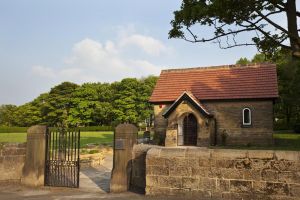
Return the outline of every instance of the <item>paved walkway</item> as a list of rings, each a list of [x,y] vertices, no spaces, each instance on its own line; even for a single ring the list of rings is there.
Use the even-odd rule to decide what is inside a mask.
[[[33,188],[10,184],[0,185],[0,200],[39,200],[37,199],[45,200],[67,200],[80,199],[84,200],[85,199],[89,200],[96,199],[110,199],[115,200],[119,199],[121,200],[130,199],[135,200],[143,199],[145,196],[132,193],[128,193],[114,194],[92,191],[88,191],[80,189],[64,188],[45,187],[39,188]]]
[[[111,155],[107,155],[109,156],[106,156],[102,165],[98,167],[86,167],[81,169],[80,172],[80,189],[83,190],[93,192],[108,193],[109,191],[110,183],[111,169],[112,171],[113,156]]]
[[[38,188],[30,188],[22,186],[16,185],[0,185],[0,199],[3,200],[99,200],[103,199],[114,200],[198,200],[208,200],[202,198],[198,196],[194,197],[162,196],[151,196],[151,197],[133,193],[129,192],[116,194],[99,192],[87,191],[79,189],[61,188],[46,187]]]

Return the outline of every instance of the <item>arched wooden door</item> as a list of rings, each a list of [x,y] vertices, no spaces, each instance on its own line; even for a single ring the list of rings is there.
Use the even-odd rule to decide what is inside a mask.
[[[192,114],[188,114],[184,119],[183,124],[183,129],[184,145],[191,146],[196,146],[197,144],[197,121],[196,117]]]

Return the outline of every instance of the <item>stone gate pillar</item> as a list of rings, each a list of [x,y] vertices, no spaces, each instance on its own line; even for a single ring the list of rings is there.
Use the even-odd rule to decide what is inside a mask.
[[[45,126],[38,125],[30,127],[27,131],[27,140],[26,157],[24,166],[23,171],[23,175],[21,179],[21,183],[25,185],[32,186],[42,186],[44,185],[44,181],[45,159],[45,154],[46,148],[45,150],[47,127]]]
[[[113,164],[113,168],[111,176],[110,191],[113,192],[124,192],[128,190],[130,185],[131,165],[132,156],[132,152],[134,144],[136,144],[138,131],[137,127],[131,124],[120,124],[115,128],[114,137],[114,145]]]

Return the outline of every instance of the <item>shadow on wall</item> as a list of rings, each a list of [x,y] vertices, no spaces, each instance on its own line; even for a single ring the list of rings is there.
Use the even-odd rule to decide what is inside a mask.
[[[146,180],[146,157],[147,153],[150,149],[154,147],[159,148],[158,146],[152,145],[138,144],[140,145],[136,145],[133,147],[132,156],[132,167],[131,171],[130,188],[131,191],[142,194],[145,194]]]

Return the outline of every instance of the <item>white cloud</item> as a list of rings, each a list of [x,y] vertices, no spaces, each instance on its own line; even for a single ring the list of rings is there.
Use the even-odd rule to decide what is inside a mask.
[[[52,78],[55,77],[55,73],[53,69],[51,68],[38,65],[32,67],[32,72],[37,75],[44,77]]]
[[[154,55],[159,56],[168,50],[160,41],[148,36],[134,34],[129,36],[121,38],[115,42],[109,40],[102,44],[101,42],[88,38],[82,40],[75,44],[74,45],[70,54],[64,61],[61,67],[55,69],[38,65],[32,67],[32,72],[42,77],[54,79],[57,81],[72,81],[77,83],[90,82],[94,82],[98,81],[103,82],[112,82],[127,77],[139,77],[153,74],[158,75],[162,67],[156,65],[145,59],[133,55],[129,56],[124,54],[129,47],[134,47],[145,52],[150,55]]]
[[[131,45],[136,46],[144,51],[150,55],[155,56],[157,56],[167,52],[167,47],[160,41],[151,37],[137,34],[134,34],[134,35],[123,37],[120,43],[121,48],[122,47],[131,46]]]

